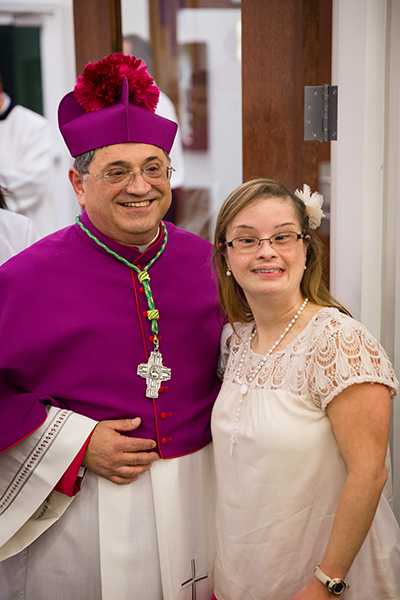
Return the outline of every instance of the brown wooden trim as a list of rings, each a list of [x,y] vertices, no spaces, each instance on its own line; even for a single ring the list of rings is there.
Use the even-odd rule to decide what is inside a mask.
[[[303,138],[303,0],[242,0],[242,72],[243,156],[243,177],[244,181],[257,177],[266,177],[280,180],[291,188],[301,187],[303,183],[303,162],[302,158]]]
[[[319,39],[319,29],[320,17],[319,13],[320,5],[320,0],[304,0],[303,7],[303,82],[304,86],[316,86],[322,83],[330,83],[328,82],[320,82],[319,73],[320,56]],[[318,190],[318,172],[319,150],[320,142],[316,141],[303,141],[303,182],[308,184],[312,190]]]
[[[327,84],[331,84],[331,69],[332,19],[332,0],[304,0],[304,21],[303,26],[304,36],[303,53],[304,75],[304,86],[313,86]],[[313,190],[318,190],[319,162],[330,162],[330,142],[322,142],[305,141],[303,145],[303,156],[304,182],[308,183]]]
[[[168,0],[168,2],[161,2],[158,0],[149,0],[150,34],[153,56],[153,69],[152,74],[157,84],[172,101],[177,109],[178,106],[178,50],[176,24],[180,0]]]
[[[73,0],[74,26],[75,36],[76,74],[80,75],[85,65],[89,62],[95,62],[111,53],[118,51],[122,51],[122,41],[121,8],[120,0]]]

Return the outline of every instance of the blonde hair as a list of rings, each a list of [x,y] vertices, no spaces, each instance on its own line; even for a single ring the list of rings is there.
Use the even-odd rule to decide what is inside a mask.
[[[226,247],[226,232],[229,225],[239,212],[251,204],[263,198],[275,198],[291,202],[300,226],[301,232],[306,235],[307,253],[306,262],[307,266],[300,284],[300,288],[303,296],[321,307],[333,307],[350,316],[349,311],[333,298],[322,279],[323,269],[323,257],[325,249],[320,239],[310,229],[308,216],[304,202],[282,184],[276,181],[268,179],[255,179],[242,184],[231,193],[225,201],[220,210],[216,225],[213,252],[213,262],[218,274],[218,291],[221,305],[231,323],[238,321],[247,323],[254,320],[243,290],[231,276],[227,276]]]

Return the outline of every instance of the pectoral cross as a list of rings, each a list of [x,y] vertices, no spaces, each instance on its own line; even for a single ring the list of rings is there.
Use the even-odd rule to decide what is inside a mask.
[[[167,381],[171,379],[171,369],[166,367],[162,363],[162,356],[158,349],[155,349],[150,355],[147,363],[138,365],[137,372],[138,375],[146,379],[147,386],[146,391],[146,397],[151,398],[158,398],[160,385],[162,381]]]
[[[196,576],[195,559],[191,559],[191,578],[181,584],[181,587],[184,588],[188,587],[190,584],[192,587],[192,600],[196,600],[196,583],[204,579],[208,578],[208,574],[205,574],[200,576]]]

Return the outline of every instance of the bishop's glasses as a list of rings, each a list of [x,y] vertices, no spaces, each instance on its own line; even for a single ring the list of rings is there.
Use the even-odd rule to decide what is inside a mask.
[[[99,175],[91,173],[88,173],[83,176],[85,180],[87,175],[91,175],[99,179],[101,179],[108,185],[117,185],[123,187],[127,187],[130,185],[136,174],[141,174],[144,180],[151,185],[156,185],[166,183],[170,181],[172,173],[175,169],[171,166],[152,164],[137,172],[132,172],[126,169],[120,168],[116,168],[106,172],[104,175]]]

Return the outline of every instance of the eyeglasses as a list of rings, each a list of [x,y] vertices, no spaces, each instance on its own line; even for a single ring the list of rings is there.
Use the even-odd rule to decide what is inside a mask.
[[[127,187],[130,185],[136,174],[140,174],[147,183],[154,185],[166,183],[170,181],[172,173],[175,169],[171,166],[159,165],[151,165],[137,172],[132,172],[122,168],[118,168],[108,171],[103,175],[99,175],[91,173],[84,174],[83,178],[86,179],[87,175],[92,175],[97,178],[103,179],[106,184],[111,185],[118,185],[122,187]]]
[[[261,246],[262,241],[268,241],[271,246],[275,248],[287,249],[293,247],[298,240],[306,237],[304,233],[299,234],[295,232],[282,232],[273,235],[269,238],[260,239],[253,236],[243,236],[235,238],[229,242],[225,241],[225,245],[233,248],[240,253],[251,253]]]

